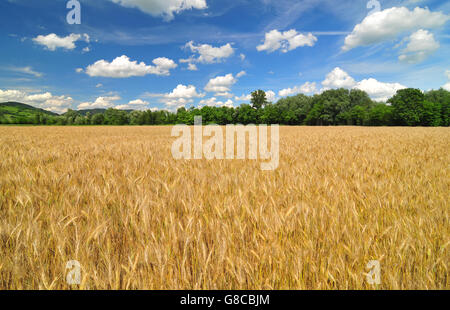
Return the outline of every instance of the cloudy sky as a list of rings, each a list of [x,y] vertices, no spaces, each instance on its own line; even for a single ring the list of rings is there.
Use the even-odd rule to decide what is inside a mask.
[[[450,2],[443,0],[350,0],[346,1],[322,0],[81,0],[81,24],[68,24],[68,0],[2,0],[0,6],[0,101],[19,101],[60,113],[70,108],[79,109],[115,107],[121,109],[168,109],[173,111],[182,106],[237,106],[248,101],[252,90],[263,89],[271,101],[298,93],[313,94],[327,89],[343,87],[364,89],[375,100],[385,100],[405,86],[428,90],[442,87],[450,89]]]

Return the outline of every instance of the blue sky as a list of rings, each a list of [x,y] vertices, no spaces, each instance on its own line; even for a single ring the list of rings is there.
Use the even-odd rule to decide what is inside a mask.
[[[253,90],[264,89],[271,101],[296,93],[315,94],[327,89],[340,87],[364,89],[375,100],[385,100],[402,87],[412,87],[428,90],[443,87],[450,90],[450,2],[442,0],[399,0],[395,1],[357,0],[348,1],[320,0],[117,0],[78,1],[81,5],[81,24],[68,24],[66,17],[70,10],[66,8],[67,0],[7,0],[0,3],[0,102],[12,100],[30,104],[60,113],[68,109],[99,108],[165,109],[174,110],[182,106],[237,106],[248,101],[248,96]]]

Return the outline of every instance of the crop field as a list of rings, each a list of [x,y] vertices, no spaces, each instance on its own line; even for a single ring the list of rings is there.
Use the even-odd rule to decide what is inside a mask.
[[[449,205],[450,189],[450,128],[285,127],[280,128],[280,160],[278,170],[262,171],[257,160],[174,160],[171,153],[171,127],[0,127],[0,289],[450,289],[448,268],[450,244]],[[73,259],[81,264],[81,284],[73,286],[66,282],[66,263]],[[373,260],[379,261],[381,270],[380,285],[367,282],[368,263]]]

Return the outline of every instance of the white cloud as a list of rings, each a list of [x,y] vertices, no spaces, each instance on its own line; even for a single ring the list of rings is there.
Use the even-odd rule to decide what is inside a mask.
[[[276,100],[276,94],[274,91],[270,90],[266,91],[265,90],[266,98],[269,102],[275,102]],[[235,101],[239,101],[250,102],[252,97],[251,94],[247,94],[249,95],[243,95],[239,97],[237,96],[234,97]]]
[[[230,91],[232,86],[237,82],[237,79],[231,73],[224,76],[219,76],[215,78],[209,80],[209,81],[205,87],[205,91],[210,92],[221,93],[225,93]]]
[[[206,95],[202,93],[198,93],[196,87],[192,85],[186,86],[180,83],[172,92],[164,94],[159,94],[147,93],[146,96],[149,97],[160,97],[159,101],[163,103],[171,110],[175,110],[186,105],[186,104],[193,103],[195,98],[202,98]]]
[[[103,87],[103,84],[100,83],[96,85],[96,88],[100,88]]]
[[[176,68],[178,65],[173,60],[163,57],[154,59],[153,62],[154,66],[145,64],[144,62],[131,61],[126,55],[122,55],[122,56],[115,58],[111,63],[102,59],[87,67],[86,72],[89,76],[94,77],[98,76],[102,77],[121,78],[126,78],[136,76],[144,76],[150,74],[167,76],[170,75],[170,70]]]
[[[237,95],[235,98],[236,101],[244,101],[249,102],[251,99],[251,95],[249,94],[247,95],[243,95],[239,97]]]
[[[373,99],[377,101],[386,101],[395,94],[399,90],[407,87],[403,85],[398,83],[388,83],[380,82],[373,78],[365,79],[359,82],[357,82],[346,72],[339,68],[335,68],[329,75],[328,73],[326,80],[322,83],[325,87],[321,90],[326,90],[332,88],[338,88],[359,89],[365,91]]]
[[[365,91],[373,100],[380,101],[386,101],[395,94],[399,90],[407,87],[399,83],[386,83],[378,81],[374,78],[370,78],[357,82],[346,72],[338,67],[331,72],[327,75],[325,80],[322,83],[324,87],[318,92],[322,92],[326,90],[340,88],[355,89],[359,89]]]
[[[448,91],[450,91],[450,70],[446,70],[445,74],[447,78],[449,81],[445,84],[441,87],[444,89]]]
[[[293,29],[282,33],[277,30],[273,30],[265,34],[265,42],[261,45],[257,46],[257,51],[264,51],[273,52],[279,49],[284,53],[295,49],[302,46],[314,46],[317,39],[311,32],[306,35],[297,33],[297,31]]]
[[[50,92],[46,92],[46,93],[30,95],[29,94],[26,98],[27,102],[42,102],[50,99],[53,97],[51,93]]]
[[[187,99],[195,98],[199,98],[204,96],[204,94],[201,94],[197,93],[196,87],[192,85],[187,86],[180,84],[170,93],[165,95],[165,97],[170,99],[179,98],[189,98]]]
[[[6,90],[4,91],[0,89],[0,102],[14,101],[31,105],[40,108],[53,112],[58,113],[62,113],[66,111],[73,104],[73,99],[69,96],[62,95],[60,96],[56,96],[49,92],[43,93],[31,93],[27,91],[17,90]]]
[[[54,51],[58,48],[63,48],[68,50],[72,50],[76,48],[75,42],[79,40],[84,40],[89,43],[89,36],[86,34],[82,35],[78,34],[71,34],[65,37],[60,37],[53,33],[45,36],[40,35],[33,39],[34,42],[40,45],[46,46],[49,51]]]
[[[128,103],[128,104],[133,106],[136,105],[140,105],[142,106],[149,105],[149,102],[145,101],[141,99],[135,99],[137,100],[133,100]]]
[[[233,101],[230,99],[224,102],[222,101],[216,101],[218,100],[214,97],[207,99],[205,99],[200,101],[199,104],[200,108],[202,106],[223,107],[227,107],[234,108]]]
[[[25,74],[32,75],[38,78],[43,76],[43,74],[39,72],[34,71],[31,66],[26,66],[28,67],[14,67],[8,68],[12,71]]]
[[[365,91],[373,100],[379,101],[383,101],[385,102],[394,95],[395,95],[398,90],[406,88],[407,87],[397,83],[386,83],[380,82],[372,78],[368,78],[370,79],[365,79],[357,83],[357,85],[353,88],[358,89]]]
[[[82,73],[84,70],[81,68],[77,68],[75,71],[78,73]]]
[[[115,108],[113,109],[124,110],[133,110],[131,106],[127,105],[118,105],[113,107]]]
[[[376,12],[367,17],[359,24],[355,26],[351,34],[345,38],[345,44],[342,49],[346,51],[359,46],[365,46],[382,42],[387,40],[394,39],[399,35],[407,31],[414,31],[422,28],[429,29],[441,27],[450,19],[450,17],[440,12],[432,12],[427,8],[421,8],[417,7],[413,10],[403,7],[395,7]]]
[[[193,53],[198,54],[198,57],[194,56],[187,59],[181,59],[180,62],[185,62],[192,63],[194,62],[206,64],[219,63],[225,59],[230,57],[234,54],[234,50],[230,43],[224,45],[219,47],[214,47],[208,44],[195,45],[193,41],[189,41],[185,46],[185,48],[189,48]]]
[[[243,61],[246,59],[246,55],[242,53],[239,55],[239,56],[242,62]]]
[[[270,102],[275,102],[276,98],[276,93],[274,91],[270,90],[265,92],[266,94],[266,99]]]
[[[228,92],[222,92],[218,93],[215,93],[215,96],[230,98],[232,98],[234,95],[232,93]]]
[[[246,71],[242,71],[240,72],[235,76],[238,78],[239,78],[246,75],[247,74]]]
[[[207,5],[206,0],[109,0],[113,2],[129,8],[137,8],[142,11],[153,16],[161,16],[167,21],[174,19],[174,15],[186,10],[197,9],[206,9]]]
[[[6,90],[4,91],[0,89],[0,102],[15,101],[20,101],[24,98],[26,97],[26,93],[22,91],[18,90]]]
[[[189,62],[188,67],[187,69],[191,71],[197,71],[198,69],[196,65],[191,63],[190,64]]]
[[[115,109],[126,110],[142,110],[146,109],[149,104],[150,103],[141,99],[131,100],[128,104],[123,105],[119,105],[114,107]]]
[[[352,88],[356,84],[355,80],[339,67],[337,67],[334,69],[328,74],[322,84],[323,85],[325,90],[327,89],[334,88]]]
[[[120,100],[121,99],[119,96],[115,95],[116,96],[103,96],[99,97],[93,102],[85,102],[80,104],[77,108],[80,109],[84,109],[105,108],[109,108],[114,106],[114,101]]]
[[[439,49],[440,45],[434,38],[433,34],[425,30],[421,29],[409,36],[409,42],[406,48],[402,49],[402,53],[399,57],[399,60],[403,62],[410,63],[418,63],[422,61],[438,49]]]
[[[316,92],[317,91],[316,84],[315,82],[307,82],[302,85],[291,88],[281,89],[283,90],[279,91],[279,96],[283,97],[295,95],[300,93],[307,94],[311,94]]]

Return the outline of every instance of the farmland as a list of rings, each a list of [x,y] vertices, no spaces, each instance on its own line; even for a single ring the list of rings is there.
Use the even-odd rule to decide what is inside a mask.
[[[450,179],[450,129],[444,128],[280,127],[280,164],[276,171],[261,171],[257,160],[173,160],[171,153],[171,127],[144,127],[0,127],[0,289],[68,289],[66,263],[71,260],[78,260],[82,267],[81,284],[71,288],[84,289],[449,289],[448,269],[450,236],[449,213]],[[381,266],[381,284],[374,286],[366,282],[367,262],[378,259]]]

